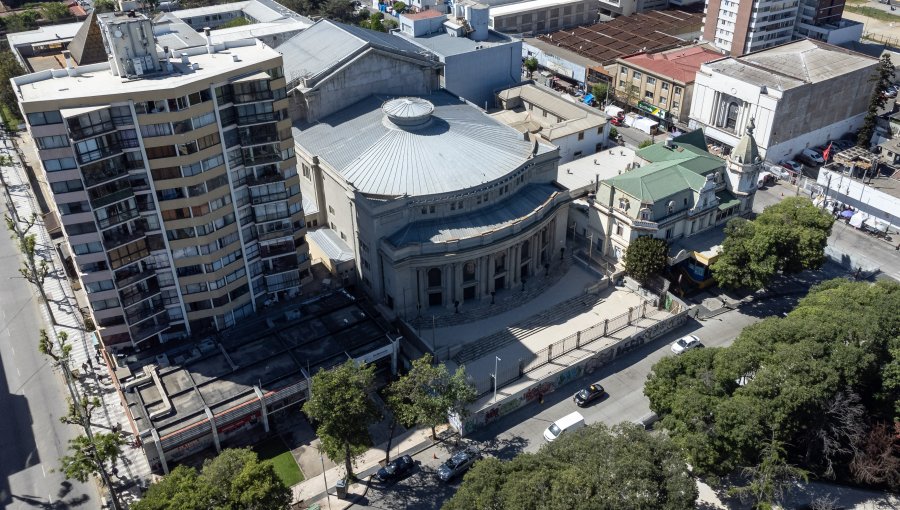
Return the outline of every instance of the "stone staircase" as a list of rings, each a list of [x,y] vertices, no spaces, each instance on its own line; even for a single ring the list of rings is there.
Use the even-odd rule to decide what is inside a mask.
[[[451,358],[458,366],[480,358],[498,350],[516,341],[520,341],[553,325],[558,324],[590,310],[604,300],[600,297],[592,294],[584,294],[562,302],[542,312],[501,331],[485,336],[466,345]]]
[[[517,307],[540,296],[550,287],[560,280],[566,273],[573,263],[572,249],[567,248],[562,264],[550,270],[549,276],[542,275],[529,277],[523,293],[520,283],[516,288],[503,290],[495,296],[495,302],[492,306],[487,299],[468,306],[464,304],[460,309],[460,313],[449,312],[442,309],[440,314],[424,310],[421,316],[410,321],[411,325],[417,329],[430,329],[434,327],[445,327],[468,323],[492,317]]]

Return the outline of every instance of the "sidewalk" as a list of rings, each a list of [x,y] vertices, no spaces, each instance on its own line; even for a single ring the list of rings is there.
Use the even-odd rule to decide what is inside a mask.
[[[126,442],[134,441],[136,432],[126,414],[117,388],[113,385],[110,370],[93,344],[92,335],[85,331],[80,310],[55,246],[44,225],[40,210],[21,159],[11,139],[3,138],[0,147],[0,154],[11,156],[13,165],[0,168],[3,182],[13,207],[20,218],[28,218],[34,213],[38,214],[38,220],[29,232],[37,237],[37,256],[47,261],[51,270],[44,283],[48,303],[40,308],[44,324],[58,335],[62,332],[66,332],[71,345],[72,369],[80,374],[75,387],[80,395],[100,397],[102,405],[92,416],[95,432],[108,432],[114,427],[119,427],[126,436]],[[115,465],[118,474],[113,477],[119,487],[128,487],[132,491],[137,491],[135,484],[149,479],[150,467],[140,448],[133,448],[126,444]],[[126,505],[135,499],[135,495],[120,488],[120,500]]]
[[[365,494],[369,485],[363,480],[376,473],[385,457],[386,442],[366,451],[357,461],[354,467],[354,474],[361,480],[348,486],[348,498],[343,500],[335,497],[334,484],[346,474],[342,463],[324,472],[324,480],[321,474],[291,487],[292,495],[292,504],[302,503],[301,508],[307,508],[317,503],[322,508],[326,508],[328,493],[332,494],[330,503],[332,510],[337,510],[351,506],[356,496]],[[441,438],[450,435],[441,431],[443,427],[438,427],[438,438],[435,442],[431,438],[431,429],[426,427],[410,430],[395,437],[391,446],[391,459],[404,455],[415,455],[427,449],[441,444]],[[445,424],[443,431],[448,430]]]

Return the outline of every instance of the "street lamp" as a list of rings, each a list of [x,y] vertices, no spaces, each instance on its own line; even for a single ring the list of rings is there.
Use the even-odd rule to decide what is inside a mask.
[[[495,360],[494,383],[494,391],[493,402],[496,402],[497,390],[499,384],[498,375],[498,365],[501,360],[500,356],[495,356]]]

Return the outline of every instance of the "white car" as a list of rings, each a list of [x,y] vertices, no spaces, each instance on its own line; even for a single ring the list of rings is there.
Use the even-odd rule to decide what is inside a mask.
[[[794,160],[788,160],[790,161],[785,161],[781,163],[783,167],[796,173],[801,173],[803,169],[802,164]]]
[[[824,164],[825,162],[823,156],[818,152],[812,149],[807,148],[802,150],[801,154],[807,158],[813,161],[817,164]]]
[[[671,349],[673,353],[677,354],[681,354],[686,351],[701,346],[700,340],[697,336],[693,335],[688,335],[681,338],[672,344]]]

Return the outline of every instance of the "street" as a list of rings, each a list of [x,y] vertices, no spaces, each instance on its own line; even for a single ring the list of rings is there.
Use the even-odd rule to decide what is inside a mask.
[[[75,427],[61,423],[58,418],[67,412],[66,394],[61,377],[37,350],[38,331],[42,326],[32,286],[17,273],[21,263],[17,249],[8,235],[3,235],[0,243],[0,345],[0,441],[0,507],[13,510],[39,507],[57,509],[79,508],[92,509],[100,507],[99,497],[93,483],[83,484],[76,481],[66,481],[63,475],[55,471],[59,465],[58,459],[66,453],[67,442],[77,431]]]
[[[555,420],[578,409],[588,424],[600,422],[610,425],[639,420],[650,412],[648,400],[643,394],[643,384],[653,365],[661,358],[672,355],[670,344],[685,334],[697,334],[705,347],[729,346],[743,328],[764,318],[791,310],[813,283],[847,274],[840,266],[828,263],[822,271],[804,273],[793,285],[789,294],[756,301],[702,322],[691,320],[684,326],[618,359],[594,373],[576,380],[546,396],[543,403],[526,405],[465,439],[477,443],[485,454],[507,460],[522,452],[535,452],[544,444],[543,431]],[[366,495],[356,507],[377,509],[437,509],[452,495],[460,480],[447,485],[438,481],[435,474],[436,468],[449,457],[449,449],[442,445],[425,451],[414,458],[421,464],[409,478],[388,486],[373,482]],[[601,382],[609,395],[603,399],[579,410],[572,400],[573,393],[594,382]]]

